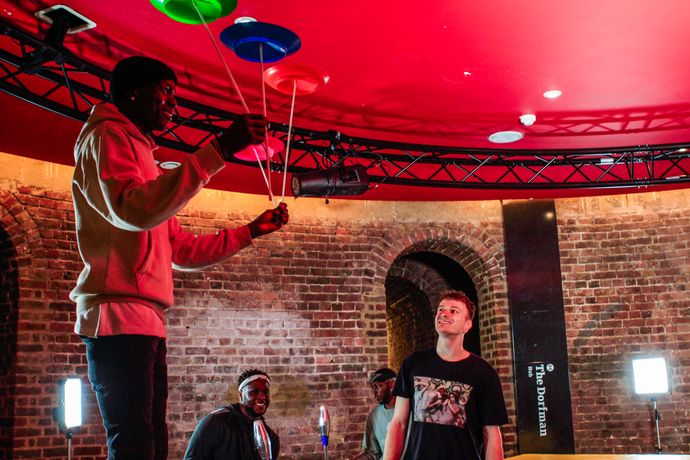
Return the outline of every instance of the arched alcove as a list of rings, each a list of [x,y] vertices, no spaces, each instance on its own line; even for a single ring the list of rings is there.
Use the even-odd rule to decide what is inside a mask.
[[[13,438],[15,369],[17,341],[18,311],[18,300],[19,296],[17,255],[16,250],[6,231],[0,226],[0,458],[12,458]]]
[[[458,243],[451,241],[424,241],[404,251],[393,262],[387,274],[385,283],[389,364],[398,369],[404,358],[412,352],[430,348],[435,345],[437,335],[434,326],[435,311],[441,294],[445,291],[451,289],[464,291],[479,307],[474,319],[473,327],[465,338],[465,348],[481,356],[479,313],[482,307],[478,300],[477,289],[470,275],[461,262],[467,262],[468,250]]]
[[[429,348],[435,341],[435,332],[429,299],[423,290],[415,283],[405,278],[396,276],[389,276],[386,280],[386,320],[389,362],[393,367],[398,368],[403,359],[414,351]]]

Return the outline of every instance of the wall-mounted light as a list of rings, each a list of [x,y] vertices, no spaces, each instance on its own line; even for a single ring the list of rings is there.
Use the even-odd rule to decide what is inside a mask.
[[[641,358],[632,360],[634,383],[634,390],[636,394],[643,395],[651,395],[651,399],[653,407],[656,435],[656,453],[662,453],[660,438],[659,423],[660,418],[657,403],[656,396],[669,393],[668,373],[665,358],[661,357],[653,358]]]

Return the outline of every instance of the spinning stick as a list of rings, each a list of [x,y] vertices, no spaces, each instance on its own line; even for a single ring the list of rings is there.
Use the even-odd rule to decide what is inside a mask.
[[[199,17],[204,25],[221,60],[225,68],[230,80],[236,91],[239,97],[245,111],[245,113],[249,113],[248,107],[242,95],[238,85],[213,36],[205,21],[203,16],[196,4],[198,0],[191,0],[198,13]],[[269,200],[273,202],[274,206],[277,206],[271,190],[270,177],[270,163],[266,165],[269,167],[268,178],[264,171],[258,151],[250,145],[255,156],[257,162],[268,190]],[[267,158],[269,156],[268,151],[268,147],[266,143]],[[265,115],[265,109],[264,111],[264,117]]]
[[[292,96],[288,132],[288,136],[284,167],[282,189],[282,196],[280,202],[284,202],[286,181],[290,149],[295,100],[296,95],[305,95],[310,94],[317,90],[320,86],[326,84],[329,79],[328,75],[322,70],[312,66],[288,64],[283,65],[281,64],[272,67],[265,71],[265,82],[274,89],[284,94],[291,94]]]
[[[237,0],[150,0],[154,7],[165,14],[172,19],[181,22],[189,24],[203,24],[210,37],[216,51],[236,92],[245,111],[245,113],[249,113],[249,109],[244,99],[237,83],[214,38],[207,23],[229,14],[236,8]],[[275,206],[277,205],[272,195],[270,183],[263,169],[258,153],[254,150],[255,157],[260,168],[263,177],[269,191],[269,197]]]
[[[264,62],[275,62],[297,51],[301,47],[301,42],[298,36],[288,29],[272,24],[255,21],[241,21],[223,30],[220,37],[224,44],[235,52],[238,57],[253,62],[259,62],[261,66],[261,87],[264,117],[267,117],[267,109],[264,76]],[[268,179],[267,184],[269,191],[269,197],[274,201],[270,177],[271,172],[270,161],[271,155],[267,140],[264,146]],[[268,139],[268,131],[265,135]]]

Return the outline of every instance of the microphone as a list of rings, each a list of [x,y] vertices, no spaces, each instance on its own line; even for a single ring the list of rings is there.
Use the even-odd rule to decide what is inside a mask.
[[[253,422],[254,443],[257,451],[261,460],[272,460],[271,442],[266,430],[264,423],[259,418]]]
[[[321,404],[320,409],[319,426],[320,426],[322,445],[324,446],[328,446],[329,433],[330,429],[330,419],[329,414],[325,406]]]
[[[327,410],[324,405],[321,405],[320,408],[319,424],[321,435],[321,439],[323,447],[323,452],[324,460],[328,460],[328,446],[330,426],[330,418]]]

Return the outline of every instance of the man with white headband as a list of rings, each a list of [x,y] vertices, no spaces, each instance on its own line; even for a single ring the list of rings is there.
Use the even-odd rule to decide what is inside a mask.
[[[270,405],[270,377],[264,372],[257,369],[252,369],[242,373],[238,380],[238,389],[239,403],[223,407],[212,412],[201,419],[194,430],[185,454],[184,460],[238,459],[249,460],[261,460],[254,438],[254,421],[258,420],[262,421],[270,440],[272,460],[279,458],[280,442],[278,435],[264,422],[263,416]]]

